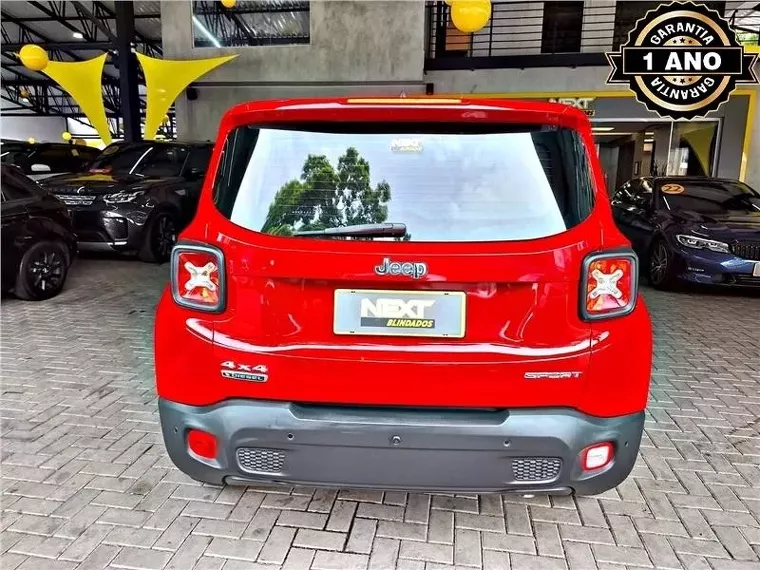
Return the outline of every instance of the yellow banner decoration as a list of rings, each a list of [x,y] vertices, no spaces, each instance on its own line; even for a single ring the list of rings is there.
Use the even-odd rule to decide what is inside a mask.
[[[215,68],[237,57],[236,55],[196,60],[162,60],[136,53],[145,77],[147,97],[146,110],[146,119],[144,136],[145,140],[153,140],[169,109],[181,92],[188,87],[191,83]]]
[[[92,59],[79,62],[67,62],[49,61],[41,71],[59,84],[74,100],[82,110],[98,133],[105,144],[110,144],[112,139],[104,107],[102,92],[102,75],[107,53]]]

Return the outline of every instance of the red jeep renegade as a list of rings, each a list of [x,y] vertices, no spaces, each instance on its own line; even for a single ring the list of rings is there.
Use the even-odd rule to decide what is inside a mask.
[[[630,474],[640,446],[650,379],[652,344],[650,319],[637,290],[638,260],[614,225],[588,119],[576,109],[556,104],[482,100],[391,98],[271,101],[239,105],[225,114],[196,217],[172,252],[171,283],[160,300],[155,325],[156,378],[163,437],[174,464],[194,479],[217,484],[246,482],[437,491],[595,494],[616,486]]]

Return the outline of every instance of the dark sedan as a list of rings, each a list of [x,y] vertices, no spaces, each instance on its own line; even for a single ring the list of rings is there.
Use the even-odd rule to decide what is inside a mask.
[[[669,288],[681,282],[711,285],[760,287],[760,194],[745,184],[736,180],[699,177],[655,177],[630,180],[616,191],[612,200],[613,215],[618,226],[629,239],[643,262],[644,269],[652,285],[659,288]]]
[[[76,252],[76,244],[69,214],[65,205],[44,190],[35,182],[27,177],[16,166],[2,165],[0,184],[2,188],[2,205],[0,209],[2,220],[2,292],[13,292],[18,298],[37,301],[50,298],[58,294],[63,288],[69,267]]]
[[[108,146],[92,164],[88,173],[58,176],[44,181],[44,186],[69,206],[73,216],[75,230],[81,251],[112,251],[137,254],[145,262],[167,262],[178,233],[192,219],[197,206],[204,175],[210,159],[212,144],[207,143],[141,142],[137,143],[116,143]]]

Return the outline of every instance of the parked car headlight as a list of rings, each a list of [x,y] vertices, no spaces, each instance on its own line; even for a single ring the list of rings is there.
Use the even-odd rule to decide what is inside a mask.
[[[705,249],[717,252],[728,253],[730,252],[729,245],[723,242],[703,238],[690,235],[677,235],[676,238],[681,245],[691,248],[700,249]]]
[[[121,192],[110,194],[103,196],[103,200],[107,203],[126,203],[135,201],[139,196],[144,193],[141,191],[137,191],[135,192]]]

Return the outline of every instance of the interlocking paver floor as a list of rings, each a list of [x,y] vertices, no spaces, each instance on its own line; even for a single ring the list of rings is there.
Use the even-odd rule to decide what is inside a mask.
[[[520,498],[513,496],[428,495],[390,492],[200,486],[175,469],[165,454],[159,430],[152,375],[152,312],[168,270],[132,261],[82,259],[75,264],[67,290],[55,300],[33,304],[5,298],[2,305],[2,447],[1,570],[93,570],[105,568],[199,570],[307,569],[442,570],[449,568],[524,569],[612,569],[633,568],[760,569],[760,297],[645,291],[656,329],[655,366],[643,449],[632,476],[618,488],[597,497]]]

